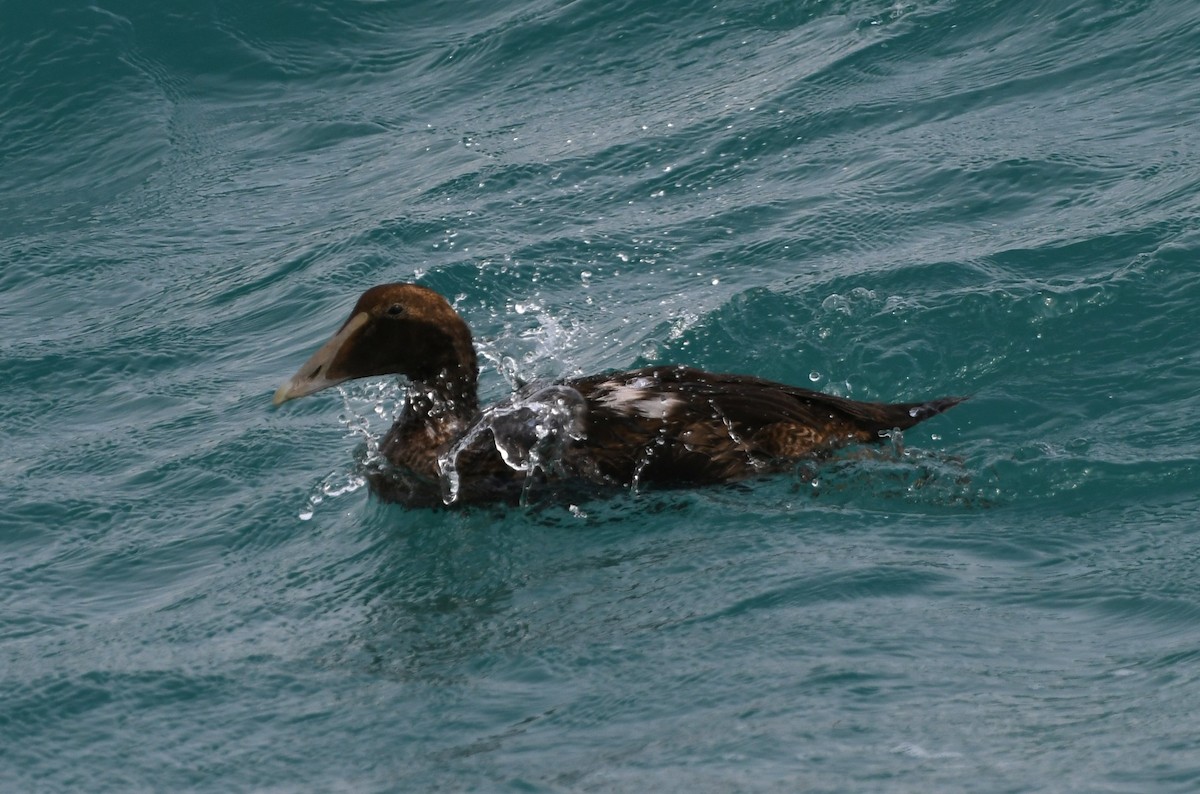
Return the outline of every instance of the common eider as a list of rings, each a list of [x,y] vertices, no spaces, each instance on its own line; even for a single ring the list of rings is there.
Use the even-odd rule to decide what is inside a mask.
[[[273,396],[275,405],[357,378],[398,374],[407,378],[407,397],[400,415],[378,448],[387,465],[372,470],[369,480],[378,497],[416,507],[517,500],[533,486],[547,488],[681,487],[730,482],[789,469],[799,461],[821,456],[847,444],[880,442],[893,430],[904,430],[961,402],[960,396],[897,404],[862,402],[745,375],[716,374],[684,366],[654,366],[526,386],[506,401],[481,409],[477,391],[478,365],[469,327],[443,296],[421,285],[398,283],[375,286],[364,292],[341,327]]]

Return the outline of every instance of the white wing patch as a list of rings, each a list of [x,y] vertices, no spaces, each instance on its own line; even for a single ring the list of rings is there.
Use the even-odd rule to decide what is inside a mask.
[[[646,418],[663,420],[667,419],[673,409],[683,403],[679,395],[655,390],[653,379],[642,377],[629,382],[615,381],[605,381],[597,386],[597,401],[612,411],[628,416],[639,415]]]

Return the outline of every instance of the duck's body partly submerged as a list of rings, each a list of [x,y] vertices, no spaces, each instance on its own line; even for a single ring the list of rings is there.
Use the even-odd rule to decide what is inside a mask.
[[[389,284],[367,290],[339,331],[274,396],[275,405],[357,377],[394,374],[408,377],[408,398],[402,413],[379,447],[390,466],[372,477],[372,487],[381,498],[415,506],[515,500],[531,486],[689,486],[734,481],[787,468],[850,443],[880,441],[893,430],[904,430],[960,402],[962,397],[898,404],[860,402],[749,376],[716,374],[681,366],[659,366],[592,376],[551,384],[533,384],[502,403],[481,410],[476,392],[478,371],[469,328],[442,296],[416,284]]]

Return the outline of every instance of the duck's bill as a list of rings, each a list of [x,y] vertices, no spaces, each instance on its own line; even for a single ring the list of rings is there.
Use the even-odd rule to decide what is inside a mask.
[[[309,395],[349,380],[351,376],[339,376],[336,372],[335,364],[349,340],[368,322],[369,316],[365,313],[359,313],[350,318],[341,329],[308,359],[299,369],[294,376],[277,389],[273,397],[273,405],[278,406],[289,400]]]

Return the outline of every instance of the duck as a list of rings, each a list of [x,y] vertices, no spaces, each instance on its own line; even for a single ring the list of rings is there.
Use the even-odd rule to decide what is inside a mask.
[[[358,378],[402,376],[406,395],[401,412],[377,446],[380,465],[369,467],[367,482],[380,499],[413,507],[450,507],[493,502],[521,503],[535,488],[549,494],[622,489],[694,487],[736,482],[793,469],[800,462],[824,457],[849,444],[875,444],[963,402],[964,396],[899,403],[864,402],[747,375],[714,373],[684,365],[660,365],[522,385],[509,398],[482,408],[478,393],[479,367],[470,327],[444,296],[424,285],[391,282],[366,289],[336,332],[272,396],[275,406]]]

